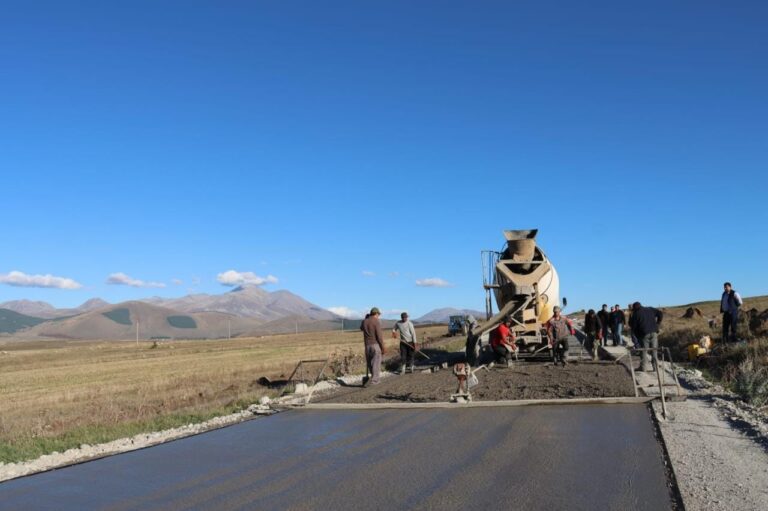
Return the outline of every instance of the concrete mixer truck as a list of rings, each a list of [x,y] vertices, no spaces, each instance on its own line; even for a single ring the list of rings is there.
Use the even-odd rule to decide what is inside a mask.
[[[474,325],[467,337],[466,350],[468,362],[475,365],[479,359],[482,338],[508,317],[512,322],[511,330],[515,335],[519,356],[527,357],[540,356],[553,358],[546,332],[543,326],[552,316],[552,310],[559,302],[559,279],[556,270],[536,241],[537,229],[529,230],[504,230],[505,243],[500,251],[485,250],[481,252],[483,264],[483,284],[486,294],[486,320]],[[499,311],[493,315],[492,294]]]

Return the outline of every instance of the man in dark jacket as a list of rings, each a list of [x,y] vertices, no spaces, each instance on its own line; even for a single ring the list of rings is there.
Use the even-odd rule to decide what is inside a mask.
[[[607,304],[603,304],[601,310],[597,314],[600,320],[602,327],[602,337],[604,345],[608,345],[607,344],[609,337],[609,329],[611,324],[610,315]]]
[[[724,284],[724,291],[721,297],[721,302],[720,311],[722,314],[723,342],[735,342],[737,339],[737,332],[736,334],[740,308],[743,304],[741,297],[733,288],[729,281]]]
[[[623,329],[626,322],[626,317],[624,312],[617,303],[610,315],[613,333],[613,346],[622,345],[620,346],[625,346],[626,344],[622,336]]]
[[[584,321],[584,333],[586,334],[585,347],[590,353],[594,361],[598,361],[598,349],[602,335],[602,325],[599,318],[593,309],[589,309]]]
[[[663,313],[657,309],[650,307],[644,307],[638,302],[634,302],[632,309],[632,313],[630,321],[630,327],[633,333],[639,340],[642,348],[658,348],[658,330],[663,318]],[[649,353],[644,351],[641,357],[640,371],[649,371],[648,363]],[[652,357],[653,370],[657,369],[656,364],[657,356]]]
[[[370,313],[362,323],[360,328],[363,333],[364,340],[367,369],[371,376],[370,380],[364,381],[364,385],[370,384],[377,385],[380,381],[380,372],[382,355],[386,353],[379,317],[381,313],[377,307],[372,307]]]

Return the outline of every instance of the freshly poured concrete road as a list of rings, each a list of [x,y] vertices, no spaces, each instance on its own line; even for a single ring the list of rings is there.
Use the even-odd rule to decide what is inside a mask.
[[[0,484],[0,510],[161,510],[202,509],[220,510],[319,509],[326,511],[342,509],[435,509],[604,510],[615,509],[660,511],[671,507],[660,449],[645,405],[548,405],[542,406],[450,409],[354,410],[296,410],[157,446]]]

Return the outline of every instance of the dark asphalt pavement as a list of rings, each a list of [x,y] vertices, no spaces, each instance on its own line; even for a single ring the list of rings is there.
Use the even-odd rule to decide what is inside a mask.
[[[241,510],[437,509],[576,510],[671,510],[660,445],[656,441],[646,405],[594,405],[590,404],[484,408],[377,410],[295,410],[146,449],[6,482],[0,484],[0,510],[178,510],[182,509]]]

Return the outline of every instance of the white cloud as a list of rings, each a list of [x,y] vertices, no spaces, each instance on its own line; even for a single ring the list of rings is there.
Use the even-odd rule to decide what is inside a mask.
[[[453,284],[443,279],[434,277],[430,278],[416,280],[416,285],[422,287],[453,287]]]
[[[364,317],[364,313],[350,308],[345,306],[338,306],[334,307],[328,307],[327,310],[337,315],[347,319],[360,319]]]
[[[376,273],[371,271],[365,270],[363,272],[362,270],[362,275],[368,277],[372,277],[376,275]]]
[[[183,280],[179,279],[173,279],[172,282],[172,284],[179,286],[179,285],[183,285]]]
[[[390,277],[393,278],[397,278],[400,274],[399,272],[395,271],[388,273],[389,278]]]
[[[20,287],[32,287],[53,288],[73,290],[83,287],[81,284],[70,278],[59,277],[48,274],[44,275],[29,275],[19,271],[12,271],[6,274],[0,274],[0,283]]]
[[[273,284],[278,282],[278,279],[272,275],[268,275],[265,277],[256,276],[253,272],[238,272],[234,270],[230,270],[217,275],[217,281],[223,285],[227,286],[250,285],[255,285],[260,286],[266,284]]]
[[[167,284],[159,282],[148,282],[133,278],[121,272],[117,272],[109,275],[106,281],[107,284],[116,285],[125,285],[140,288],[165,288]]]

